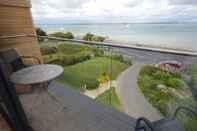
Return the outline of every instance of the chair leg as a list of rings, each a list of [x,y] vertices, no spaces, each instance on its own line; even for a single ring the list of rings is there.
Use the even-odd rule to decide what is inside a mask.
[[[16,131],[16,129],[14,125],[13,124],[13,123],[4,109],[0,104],[0,113],[7,123],[11,129],[11,130]]]

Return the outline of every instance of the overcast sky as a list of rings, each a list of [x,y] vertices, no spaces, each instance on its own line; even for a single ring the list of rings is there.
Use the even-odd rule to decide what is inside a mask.
[[[35,21],[52,19],[50,20],[63,20],[68,21],[72,20],[77,21],[83,21],[83,20],[103,22],[164,22],[179,21],[197,22],[197,0],[31,0],[32,4],[32,10],[33,16]]]

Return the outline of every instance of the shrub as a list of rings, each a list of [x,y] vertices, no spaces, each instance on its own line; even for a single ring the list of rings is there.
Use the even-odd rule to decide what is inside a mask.
[[[91,58],[91,54],[93,53],[90,52],[81,52],[71,55],[66,55],[59,61],[63,61],[61,62],[65,65],[63,66],[70,65],[71,65],[79,63],[90,59]]]
[[[109,59],[113,58],[111,59],[116,60],[122,63],[124,63],[128,65],[132,65],[132,60],[129,58],[124,58],[123,55],[114,55],[110,56],[112,55],[107,55],[107,57],[111,58]],[[104,50],[103,53],[104,55]]]
[[[57,49],[58,47],[58,52],[65,54],[73,54],[77,52],[80,52],[81,50],[81,45],[73,44],[64,43],[59,45],[58,45]]]
[[[193,115],[193,114],[185,112],[184,113],[183,111],[179,113],[177,117],[177,120],[185,127],[186,131],[196,131],[197,129],[197,124],[196,126],[197,120],[196,116]],[[170,114],[171,116],[173,112],[174,114],[174,112],[178,107],[183,106],[189,107],[195,110],[197,110],[197,105],[196,101],[192,98],[187,98],[185,99],[176,99],[176,101],[172,101],[169,105],[168,103],[168,106],[170,110],[168,111]]]
[[[58,44],[57,50],[58,48],[58,52],[65,53],[66,49],[67,49],[66,44],[60,44],[59,46]]]
[[[36,34],[42,36],[47,36],[47,33],[42,29],[38,27],[36,29]]]
[[[38,27],[36,29],[36,34],[40,36],[47,36],[47,33],[42,29]],[[38,38],[39,43],[40,42],[44,41],[44,38]]]
[[[83,37],[83,40],[90,41],[92,41],[94,36],[94,34],[88,33]]]
[[[50,54],[57,53],[57,48],[53,46],[52,47],[48,46],[42,46],[40,50],[41,50],[42,55],[46,55]]]
[[[148,65],[147,65],[143,67],[142,68],[140,72],[140,75],[151,75],[157,71],[158,69],[158,68]]]
[[[50,36],[62,38],[73,39],[74,37],[74,35],[70,32],[65,32],[67,33],[61,32],[56,32],[51,34],[50,35]]]
[[[153,66],[148,65],[143,67],[142,68],[139,75],[138,80],[139,87],[140,87],[145,96],[153,106],[157,108],[164,116],[168,115],[168,104],[172,101],[173,101],[178,98],[171,92],[165,91],[163,91],[157,87],[159,86],[157,85],[165,85],[167,89],[167,87],[169,87],[173,88],[178,91],[178,89],[183,89],[185,83],[181,79],[179,75],[180,74],[174,74],[161,69]]]
[[[190,83],[191,87],[197,90],[197,64],[190,64],[192,65],[188,65],[186,72],[187,70],[187,72],[191,77],[191,82]]]
[[[183,82],[179,79],[175,78],[171,78],[167,80],[169,81],[166,82],[166,86],[175,88],[179,88],[183,86]]]
[[[59,59],[54,59],[56,60],[53,60],[47,63],[50,64],[55,64],[59,65],[64,66],[64,65],[63,61]]]
[[[73,55],[74,57],[74,63],[79,63],[84,61],[87,60],[91,59],[91,57],[93,53],[89,51],[85,51],[83,52],[79,52]]]
[[[106,38],[102,36],[97,36],[93,34],[89,33],[87,33],[83,38],[83,40],[90,41],[103,42]]]
[[[192,88],[193,88],[197,89],[197,74],[193,74],[191,78],[191,84]]]
[[[191,64],[187,66],[186,72],[190,74],[196,73],[197,75],[197,64]]]
[[[170,78],[168,77],[171,77],[170,73],[168,72],[163,71],[158,69],[155,73],[152,74],[155,79],[160,79],[164,81],[166,81]]]
[[[92,39],[92,41],[101,42],[103,42],[106,38],[102,36],[93,36]]]
[[[105,73],[101,73],[103,74],[99,76],[97,80],[99,81],[99,83],[103,84],[109,81],[110,81],[110,75],[108,73],[104,72]]]
[[[100,84],[99,81],[95,80],[88,80],[90,81],[86,81],[86,88],[89,90],[97,89],[98,88]]]

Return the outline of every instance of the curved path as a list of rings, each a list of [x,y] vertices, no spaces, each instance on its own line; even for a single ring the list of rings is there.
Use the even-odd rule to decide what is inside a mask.
[[[126,113],[133,117],[137,118],[142,116],[147,118],[152,121],[158,120],[161,119],[161,115],[160,114],[146,99],[138,86],[137,82],[137,78],[141,67],[144,64],[136,63],[134,65],[129,68],[125,71],[121,73],[117,80],[117,92],[122,102],[125,109]]]

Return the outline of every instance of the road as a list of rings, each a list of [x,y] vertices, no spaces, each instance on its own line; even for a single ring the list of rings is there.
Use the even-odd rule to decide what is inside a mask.
[[[138,86],[137,82],[137,78],[141,67],[142,67],[143,64],[139,63],[135,63],[134,65],[129,68],[125,71],[121,73],[117,80],[117,92],[122,102],[125,109],[125,112],[129,115],[136,118],[143,117],[145,117],[152,121],[158,120],[162,118],[160,114],[146,99]]]

